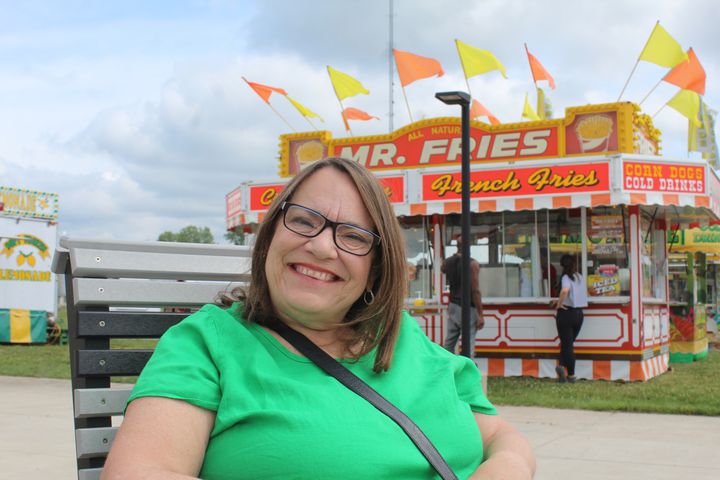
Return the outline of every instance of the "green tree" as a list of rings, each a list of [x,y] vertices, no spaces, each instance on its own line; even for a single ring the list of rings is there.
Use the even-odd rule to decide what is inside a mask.
[[[224,238],[231,244],[236,245],[244,245],[244,240],[245,234],[240,228],[236,228],[236,229],[228,231],[224,234]]]
[[[178,232],[165,231],[158,236],[158,241],[189,243],[203,243],[207,244],[214,243],[213,235],[208,227],[199,227],[192,225],[185,227]]]

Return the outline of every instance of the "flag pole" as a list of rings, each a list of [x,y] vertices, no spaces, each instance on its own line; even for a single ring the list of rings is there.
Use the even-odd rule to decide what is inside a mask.
[[[315,131],[318,131],[318,128],[311,122],[309,118],[303,115],[303,116],[306,120],[311,126]]]
[[[539,112],[541,111],[540,96],[538,90],[537,80],[535,79],[534,74],[532,69],[532,65],[530,61],[530,57],[529,50],[525,42],[524,45],[526,52],[534,85],[536,93],[536,107],[539,117]],[[542,110],[544,113],[544,103]],[[543,113],[543,119],[545,116]]]
[[[534,85],[537,91],[537,82],[534,76],[532,69],[532,65],[530,62],[529,51],[526,43],[524,43],[524,45],[526,52],[529,64],[530,65],[531,75],[532,76]]]
[[[639,63],[640,60],[639,57],[635,64],[620,93],[618,97],[617,102],[619,102],[624,92],[628,85],[631,78]]]
[[[347,120],[345,119],[344,114],[344,107],[335,87],[334,83],[332,81],[332,77],[330,74],[330,67],[328,64],[327,68],[328,74],[330,78],[333,89],[338,100],[341,108],[341,118],[342,118],[345,125],[350,133],[350,136],[353,137],[354,136]]]
[[[624,92],[628,85],[630,80],[636,69],[639,63],[642,53],[647,45],[649,41],[652,36],[652,32],[651,31],[651,35],[646,42],[646,43],[641,51],[630,74],[625,83],[625,84],[618,97],[617,102],[619,102]],[[653,30],[653,33],[659,24],[659,21],[660,20],[656,21],[656,25]]]
[[[414,122],[413,118],[409,104],[406,94],[405,87],[404,85],[401,85],[402,90],[404,99],[407,107],[410,120],[411,124],[412,123]]]
[[[338,98],[341,108],[341,116],[347,128],[347,130],[350,134],[351,137],[355,137],[350,126],[348,119],[345,118],[344,113],[345,108],[344,107],[341,100]]]
[[[653,119],[664,109],[667,104],[668,103],[664,104],[663,104],[660,108],[652,117]]]
[[[267,104],[277,115],[280,118],[284,121],[293,132],[297,132],[297,130],[292,127],[292,126],[279,112],[268,102]]]
[[[662,79],[660,79],[655,85],[645,96],[639,103],[639,106],[643,106],[642,105],[646,99],[650,96],[661,83],[662,81]]]

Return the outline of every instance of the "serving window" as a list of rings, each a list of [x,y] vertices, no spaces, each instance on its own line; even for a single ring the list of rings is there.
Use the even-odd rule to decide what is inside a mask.
[[[580,208],[513,212],[494,212],[473,214],[471,218],[471,256],[481,264],[479,283],[483,297],[537,298],[544,302],[549,297],[557,297],[562,270],[560,263],[562,255],[574,255],[578,271],[585,272],[589,297],[621,297],[630,295],[629,226],[626,207],[595,207],[584,211]],[[455,238],[461,234],[461,215],[448,215],[445,222],[445,258],[457,251]],[[651,230],[647,246],[653,269],[647,272],[662,273],[662,259],[653,248],[662,234],[662,230]],[[652,295],[664,295],[664,274],[653,285]],[[583,251],[588,252],[583,260]]]
[[[408,297],[413,298],[420,298],[427,299],[433,297],[432,273],[433,269],[433,252],[430,236],[429,219],[425,217],[408,217],[401,220],[401,226],[405,241],[407,259],[406,263],[408,288]]]
[[[667,268],[667,259],[665,241],[665,231],[657,227],[657,223],[656,219],[657,209],[642,209],[640,221],[640,259],[642,274],[642,290],[644,298],[659,300],[664,300],[666,296],[666,277],[665,272]]]
[[[551,210],[473,214],[471,221],[471,256],[481,264],[479,283],[483,297],[543,298],[557,295],[560,268],[559,263],[561,255],[568,253],[579,256],[581,251],[581,217],[579,209],[565,210]],[[455,239],[461,232],[461,215],[451,215],[446,218],[445,253],[446,258],[455,253],[457,249]]]

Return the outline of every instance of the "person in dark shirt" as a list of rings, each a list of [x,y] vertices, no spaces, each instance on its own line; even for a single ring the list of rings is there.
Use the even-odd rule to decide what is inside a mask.
[[[462,331],[462,248],[461,237],[456,237],[457,251],[454,255],[444,260],[441,269],[446,276],[450,292],[450,302],[448,306],[448,323],[447,334],[444,344],[444,348],[453,353]],[[471,257],[470,261],[471,297],[471,336],[473,345],[477,330],[484,328],[484,323],[479,278],[480,264]],[[474,345],[470,356],[474,357]]]
[[[555,267],[550,263],[548,268],[547,250],[541,250],[541,256],[540,254],[541,264],[541,270],[542,278],[543,282],[549,279],[549,292],[550,296],[554,298],[558,296],[558,286],[557,272]]]

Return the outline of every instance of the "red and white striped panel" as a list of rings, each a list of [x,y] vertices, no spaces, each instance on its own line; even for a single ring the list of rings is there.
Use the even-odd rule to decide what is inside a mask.
[[[665,354],[645,360],[639,361],[617,360],[576,360],[576,376],[581,379],[594,380],[625,381],[646,381],[667,371],[669,355]],[[559,364],[556,359],[495,358],[494,358],[478,358],[474,360],[481,371],[487,376],[498,376],[502,377],[525,376],[539,378],[558,378],[554,368]]]
[[[664,194],[653,192],[644,193],[621,193],[579,194],[559,196],[543,195],[532,197],[515,197],[475,200],[471,200],[471,210],[479,212],[490,212],[513,211],[566,208],[591,207],[604,205],[623,204],[648,205],[668,205],[702,207],[710,207],[710,197],[701,195]],[[461,202],[451,202],[437,202],[402,204],[393,205],[398,216],[461,213]],[[720,216],[720,205],[714,206],[717,210]]]

